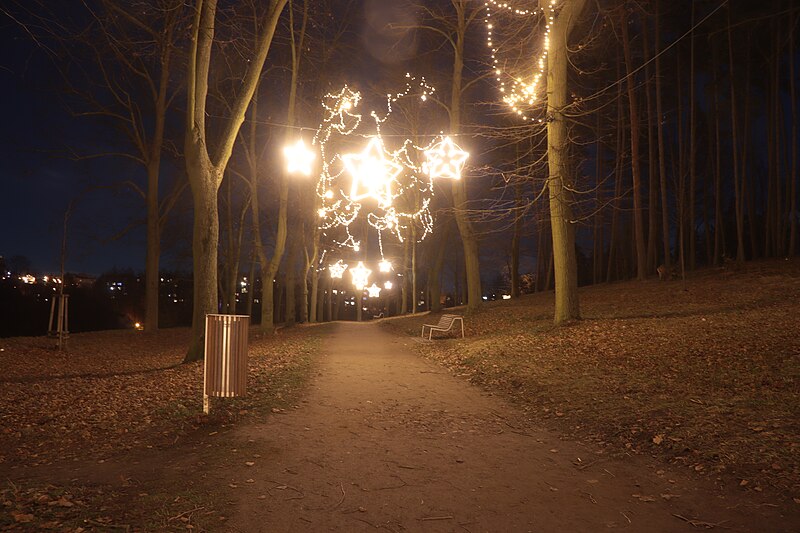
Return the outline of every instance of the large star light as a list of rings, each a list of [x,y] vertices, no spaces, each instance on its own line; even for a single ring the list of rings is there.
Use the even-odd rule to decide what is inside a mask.
[[[403,167],[395,162],[386,158],[385,151],[382,141],[379,137],[372,137],[367,146],[360,154],[346,154],[342,156],[342,160],[353,178],[350,195],[350,200],[355,202],[371,197],[378,201],[379,207],[384,208],[391,206],[393,197],[392,188],[392,181],[402,172]]]
[[[374,283],[369,287],[367,287],[368,295],[368,297],[372,298],[376,298],[380,296],[381,288]]]
[[[358,265],[350,270],[354,287],[358,290],[363,290],[366,286],[368,282],[369,276],[372,271],[364,266],[363,262],[359,262]]]
[[[308,176],[312,173],[312,164],[315,158],[315,153],[308,149],[302,139],[298,139],[294,144],[289,145],[284,148],[284,154],[287,160],[287,170],[290,174],[295,173],[299,173]]]
[[[336,278],[341,279],[345,270],[347,269],[348,265],[344,264],[342,260],[340,260],[335,263],[328,266],[328,269],[330,273],[331,278]]]
[[[452,179],[460,179],[462,170],[469,155],[469,153],[462,150],[454,143],[450,137],[446,137],[430,149],[425,151],[425,155],[427,159],[425,170],[431,178],[436,178],[440,177]]]

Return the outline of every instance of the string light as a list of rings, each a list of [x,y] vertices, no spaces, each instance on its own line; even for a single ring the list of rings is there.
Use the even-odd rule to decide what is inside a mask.
[[[502,99],[511,109],[515,113],[526,121],[532,119],[523,109],[534,105],[537,99],[538,87],[546,71],[546,61],[549,50],[550,38],[550,31],[553,25],[556,0],[550,0],[549,6],[536,9],[517,9],[496,0],[486,0],[485,5],[487,14],[484,19],[487,33],[487,45],[490,50],[493,68],[500,92],[504,94]],[[545,30],[541,49],[533,76],[527,80],[522,77],[516,77],[502,70],[498,58],[498,48],[494,41],[494,25],[492,21],[492,7],[508,11],[521,16],[541,15],[545,17]]]
[[[368,297],[372,298],[376,298],[380,296],[381,288],[374,283],[369,287],[367,287],[368,295]]]
[[[299,173],[307,176],[311,175],[312,169],[312,164],[315,158],[315,153],[308,149],[302,139],[298,139],[296,142],[285,147],[283,151],[287,161],[287,171],[290,173]]]
[[[430,206],[433,196],[433,177],[425,170],[430,167],[424,154],[443,142],[445,136],[439,135],[426,146],[418,146],[408,139],[390,149],[381,137],[381,128],[391,117],[394,104],[402,99],[418,97],[423,102],[436,91],[422,79],[418,80],[407,73],[405,90],[386,95],[385,112],[368,111],[369,120],[365,120],[360,108],[361,94],[345,86],[338,92],[327,94],[322,101],[323,119],[316,132],[313,143],[319,148],[321,170],[316,188],[319,228],[326,239],[335,247],[348,247],[358,252],[361,244],[350,232],[350,225],[357,220],[365,220],[376,231],[381,260],[384,256],[383,243],[385,234],[391,234],[402,244],[413,226],[417,228],[417,237],[420,242],[433,230],[433,218],[430,212]],[[350,144],[347,137],[362,136],[370,138],[361,152],[340,154],[333,149]],[[400,210],[401,206],[411,206],[411,210]],[[427,161],[421,166],[417,161]]]

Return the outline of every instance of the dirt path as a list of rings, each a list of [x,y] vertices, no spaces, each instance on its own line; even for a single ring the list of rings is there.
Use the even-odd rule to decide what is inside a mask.
[[[592,531],[610,529],[663,532],[686,531],[716,524],[734,531],[790,531],[787,519],[762,508],[756,509],[680,473],[660,470],[639,458],[611,459],[598,450],[559,440],[554,434],[527,427],[514,407],[479,390],[412,354],[413,339],[394,337],[373,324],[340,323],[326,342],[323,362],[300,408],[272,416],[263,424],[246,426],[234,432],[242,444],[229,468],[207,474],[218,483],[229,484],[234,510],[226,524],[230,531],[367,531],[381,528],[390,531]]]

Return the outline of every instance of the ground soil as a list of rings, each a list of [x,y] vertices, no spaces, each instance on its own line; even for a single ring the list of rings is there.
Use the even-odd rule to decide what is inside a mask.
[[[269,341],[252,341],[251,392],[246,401],[216,401],[210,418],[197,416],[197,367],[168,368],[179,353],[153,362],[154,370],[131,369],[117,378],[95,371],[88,361],[80,376],[40,371],[47,379],[15,370],[0,396],[3,420],[23,427],[3,427],[0,476],[8,482],[0,497],[0,530],[129,531],[135,530],[278,531],[527,531],[542,532],[620,529],[638,532],[672,532],[714,529],[737,531],[787,532],[800,530],[800,504],[769,491],[745,490],[652,454],[590,438],[558,429],[529,410],[536,397],[520,402],[491,380],[471,385],[453,361],[421,358],[418,354],[472,352],[486,340],[482,329],[495,330],[497,321],[488,315],[467,319],[473,339],[423,343],[414,336],[394,333],[377,323],[342,323],[294,328]],[[163,420],[157,417],[135,430],[136,444],[125,442],[113,422],[117,417],[92,411],[76,425],[86,428],[85,448],[71,440],[74,426],[65,425],[64,397],[47,391],[63,386],[102,384],[122,412],[126,393],[146,377],[164,397],[130,404],[133,413],[180,401],[182,407]],[[32,382],[53,416],[16,409]],[[553,420],[584,416],[590,425],[600,423],[585,409]],[[62,426],[70,448],[59,447],[54,436]],[[415,323],[431,317],[410,318],[407,330],[417,333]],[[14,339],[5,354],[28,344]],[[513,352],[512,346],[500,345],[490,352]],[[314,361],[295,368],[292,362],[311,357]],[[784,464],[781,471],[792,477],[794,464]],[[717,290],[719,307],[725,307],[724,294]],[[112,338],[100,335],[104,345],[114,345]],[[174,420],[181,431],[168,430]],[[604,345],[589,335],[594,346]],[[29,354],[43,368],[48,365]],[[128,424],[130,415],[118,416]]]

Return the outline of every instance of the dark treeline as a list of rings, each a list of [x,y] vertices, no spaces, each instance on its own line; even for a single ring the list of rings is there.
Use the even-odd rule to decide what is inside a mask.
[[[582,283],[594,283],[654,275],[671,276],[703,266],[721,266],[726,262],[797,255],[797,182],[797,25],[800,12],[792,1],[749,2],[662,2],[601,1],[584,11],[582,34],[572,47],[570,80],[571,154],[575,171],[575,217]],[[539,156],[535,149],[519,167],[523,183],[534,183],[534,191],[546,176],[541,165],[524,166]],[[539,277],[547,282],[547,235],[538,239]],[[546,215],[535,218],[539,225],[548,223]]]

